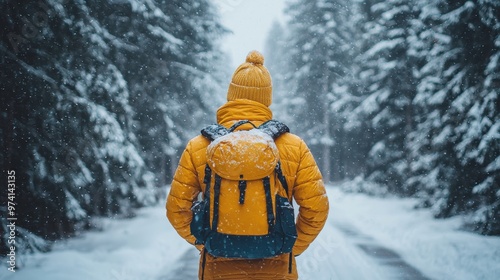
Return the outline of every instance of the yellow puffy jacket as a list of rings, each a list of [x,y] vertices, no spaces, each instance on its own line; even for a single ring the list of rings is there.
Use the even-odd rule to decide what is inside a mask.
[[[298,236],[292,252],[294,256],[301,254],[317,236],[325,224],[329,208],[328,201],[320,172],[311,153],[302,139],[291,133],[286,133],[278,138],[275,142],[280,154],[283,171],[294,199],[300,208],[296,223]],[[167,216],[170,222],[181,237],[194,245],[195,239],[190,232],[190,223],[192,219],[191,205],[198,194],[204,190],[203,178],[206,161],[206,149],[210,142],[204,137],[200,135],[190,140],[182,155],[171,185],[166,204]],[[247,260],[216,258],[206,254],[204,266],[200,257],[200,279],[221,279],[297,279],[295,260],[288,254],[281,255],[274,258],[258,260]],[[238,120],[249,120],[257,126],[272,118],[272,111],[266,106],[253,100],[239,99],[225,103],[217,112],[217,119],[218,123],[228,128]],[[252,129],[251,124],[247,126],[242,129]],[[293,270],[289,273],[290,264]],[[202,246],[196,246],[201,250]]]

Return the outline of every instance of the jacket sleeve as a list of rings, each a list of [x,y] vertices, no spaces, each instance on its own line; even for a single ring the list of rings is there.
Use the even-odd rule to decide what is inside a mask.
[[[300,146],[300,157],[293,193],[295,200],[299,206],[299,212],[296,225],[298,236],[295,244],[293,250],[294,255],[298,255],[305,251],[322,229],[326,222],[329,209],[329,204],[321,173],[310,151],[303,141]]]
[[[198,179],[197,172],[192,160],[191,150],[191,145],[189,142],[182,155],[177,169],[175,173],[167,199],[166,204],[166,214],[168,219],[178,234],[188,242],[194,245],[195,241],[195,237],[191,234],[190,227],[190,223],[192,219],[192,214],[191,207],[194,200],[201,190]]]

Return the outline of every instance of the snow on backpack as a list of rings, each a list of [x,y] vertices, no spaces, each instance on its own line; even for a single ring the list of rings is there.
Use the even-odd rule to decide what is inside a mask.
[[[248,120],[237,122],[229,129],[217,124],[208,126],[202,130],[202,135],[212,141],[207,148],[207,162],[204,180],[205,188],[202,200],[195,201],[192,208],[193,212],[193,219],[190,225],[191,232],[196,238],[196,244],[204,244],[206,251],[210,254],[217,257],[253,259],[272,257],[284,253],[290,253],[297,237],[294,214],[292,203],[288,199],[288,186],[280,166],[279,153],[274,140],[284,133],[289,132],[289,128],[284,124],[274,120],[266,122],[257,128]],[[236,128],[247,123],[252,124],[255,129],[234,131]]]

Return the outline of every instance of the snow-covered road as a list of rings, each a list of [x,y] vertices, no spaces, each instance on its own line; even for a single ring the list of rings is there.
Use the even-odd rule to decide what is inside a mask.
[[[325,233],[317,241],[308,253],[298,258],[300,279],[313,279],[317,280],[326,279],[371,279],[375,280],[398,279],[407,279],[422,280],[429,279],[420,272],[406,262],[395,252],[382,246],[368,236],[363,235],[349,226],[330,223],[325,228]],[[198,252],[194,249],[190,249],[181,255],[176,263],[177,267],[166,275],[159,275],[157,280],[173,280],[196,279],[198,266]]]
[[[302,260],[299,260],[299,268],[303,279],[378,279],[382,280],[387,279],[408,279],[421,280],[430,279],[410,264],[405,261],[398,253],[384,246],[369,236],[361,232],[356,228],[350,224],[344,223],[335,223],[331,219],[330,222],[325,228],[322,234],[311,247],[307,253],[301,256]]]
[[[500,238],[480,236],[458,230],[460,219],[434,220],[429,210],[413,210],[416,200],[391,198],[379,199],[360,194],[347,194],[329,186],[328,190],[331,206],[329,221],[320,235],[310,248],[297,259],[300,279],[309,280],[345,279],[349,280],[364,279],[452,279],[456,280],[475,279],[496,279],[500,273]],[[0,279],[16,280],[20,279],[83,280],[93,279],[120,280],[138,279],[167,280],[183,280],[196,279],[199,253],[177,235],[165,217],[163,205],[140,210],[135,218],[128,220],[103,220],[103,231],[88,232],[79,237],[58,243],[52,252],[22,258],[23,268],[14,273],[8,271],[6,265],[0,272]]]

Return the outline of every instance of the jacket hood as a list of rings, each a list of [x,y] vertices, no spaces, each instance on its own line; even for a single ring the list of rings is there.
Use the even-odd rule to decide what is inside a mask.
[[[238,100],[229,101],[222,106],[217,110],[217,122],[222,125],[228,128],[233,124],[238,121],[243,120],[248,120],[257,125],[272,119],[272,111],[266,106],[261,103],[255,101],[244,99],[236,99]]]

